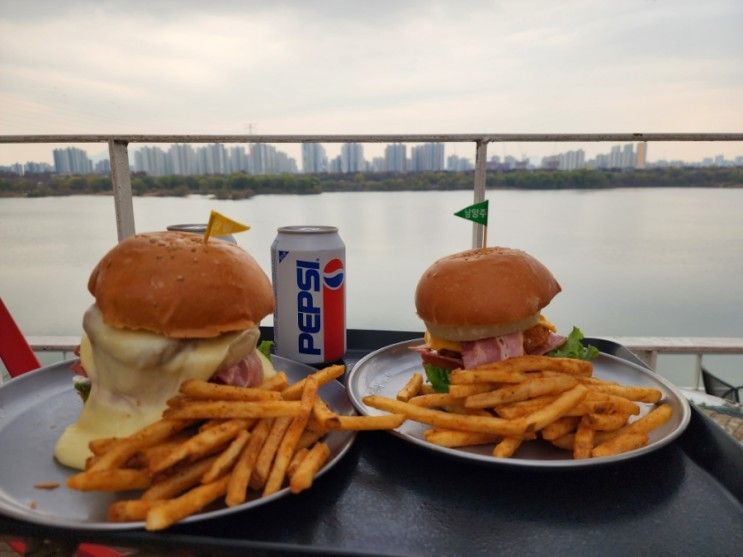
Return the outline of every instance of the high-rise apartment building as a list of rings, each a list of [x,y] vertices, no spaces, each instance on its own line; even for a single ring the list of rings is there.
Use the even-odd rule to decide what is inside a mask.
[[[411,149],[411,171],[439,171],[444,170],[444,145],[441,143],[430,143],[416,146]]]
[[[638,169],[642,169],[646,168],[647,162],[647,142],[642,142],[637,144],[637,148],[635,154],[634,168]]]
[[[385,161],[384,170],[388,172],[406,172],[407,148],[405,144],[396,143],[398,144],[390,144],[386,146],[384,159]]]
[[[361,172],[366,170],[366,166],[363,154],[363,145],[358,143],[346,143],[341,146],[341,172],[345,173],[352,172]]]
[[[93,170],[93,166],[92,162],[88,157],[86,152],[82,149],[71,147],[61,149],[53,149],[53,155],[55,172],[59,174],[90,174]]]
[[[302,143],[302,168],[304,173],[319,173],[328,171],[328,161],[325,149],[320,143]]]

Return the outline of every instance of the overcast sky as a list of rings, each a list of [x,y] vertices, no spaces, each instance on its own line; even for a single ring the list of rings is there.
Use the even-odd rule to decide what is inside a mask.
[[[329,133],[702,132],[743,132],[743,0],[483,1],[236,1],[204,0],[92,1],[0,1],[0,134],[143,133],[246,133],[277,134]],[[682,158],[694,161],[713,154],[743,155],[743,143],[729,144],[651,144],[648,158]],[[51,162],[52,145],[0,146],[0,164],[30,160]],[[539,157],[576,147],[568,144],[491,145],[489,154]],[[584,146],[588,154],[608,151],[608,145]],[[85,145],[91,156],[105,152],[105,146]],[[471,156],[474,148],[459,144],[457,154]],[[367,159],[382,147],[367,145]],[[280,147],[296,157],[298,148]],[[331,156],[340,148],[327,146]]]

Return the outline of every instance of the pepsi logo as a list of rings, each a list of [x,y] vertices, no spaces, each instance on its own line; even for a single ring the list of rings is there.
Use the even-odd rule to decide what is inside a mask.
[[[344,272],[343,263],[341,260],[336,258],[329,261],[323,268],[323,280],[326,287],[334,290],[342,286],[344,278]]]

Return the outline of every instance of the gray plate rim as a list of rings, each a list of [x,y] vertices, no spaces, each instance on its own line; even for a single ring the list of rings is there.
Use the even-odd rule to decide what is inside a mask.
[[[651,370],[615,356],[601,352],[600,357],[643,374],[662,387],[666,397],[671,397],[676,406],[680,407],[682,412],[679,423],[671,432],[641,448],[612,456],[577,460],[570,458],[554,460],[546,460],[519,458],[498,458],[457,449],[438,446],[418,437],[395,430],[390,431],[391,434],[417,446],[458,459],[468,460],[498,467],[544,469],[571,469],[595,467],[636,458],[654,451],[670,443],[681,435],[688,425],[691,417],[691,409],[687,400],[674,385]],[[373,415],[370,408],[362,402],[362,398],[368,394],[359,392],[358,379],[366,366],[387,353],[406,349],[423,343],[423,338],[417,338],[394,343],[378,349],[361,358],[346,375],[345,380],[346,391],[353,405],[361,415]]]
[[[0,484],[0,514],[16,519],[43,525],[71,529],[101,531],[112,531],[144,529],[144,522],[113,523],[101,521],[71,520],[61,516],[39,512],[30,508],[23,502],[10,497]],[[287,486],[272,495],[251,500],[233,507],[225,507],[194,514],[178,522],[178,525],[213,519],[253,509],[292,494]],[[60,373],[77,359],[71,359],[40,368],[0,384],[0,433],[5,426],[2,405],[2,395],[10,389],[22,391],[24,382],[28,382],[45,374]],[[350,449],[356,437],[356,431],[336,431],[328,434],[333,436],[338,447],[315,477],[323,476],[340,461]],[[277,370],[285,371],[291,381],[295,381],[310,373],[317,372],[316,368],[273,354],[271,358]],[[335,397],[346,397],[346,387],[336,380],[320,387],[320,392],[325,391]],[[68,390],[73,390],[71,370]],[[49,458],[52,459],[52,447],[49,447]],[[75,470],[69,469],[69,475],[75,474]],[[58,489],[69,489],[62,484]],[[349,409],[353,414],[353,406]]]

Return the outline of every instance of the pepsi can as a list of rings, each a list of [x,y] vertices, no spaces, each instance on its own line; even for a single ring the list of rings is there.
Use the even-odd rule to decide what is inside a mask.
[[[275,297],[274,324],[275,351],[278,355],[309,364],[327,363],[343,358],[346,349],[345,288],[346,277],[345,246],[335,226],[286,226],[280,227],[271,248],[272,279]]]

